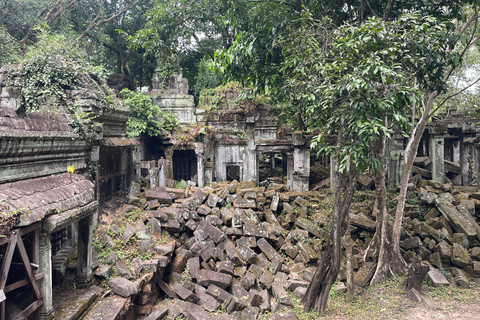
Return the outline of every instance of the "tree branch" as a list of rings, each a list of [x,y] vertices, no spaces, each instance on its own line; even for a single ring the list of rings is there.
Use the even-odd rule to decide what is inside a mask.
[[[362,2],[366,5],[368,9],[375,17],[379,17],[377,13],[375,11],[370,5],[368,1],[369,0],[362,0]]]
[[[445,102],[454,97],[458,95],[467,90],[480,81],[480,77],[473,82],[469,85],[465,87],[459,91],[444,98],[444,100],[430,113],[429,117],[430,117],[441,107],[445,104]]]
[[[259,3],[268,2],[272,2],[278,4],[282,4],[290,7],[300,12],[304,10],[303,9],[302,7],[289,2],[277,1],[259,0],[251,0],[248,2],[255,2]]]
[[[389,0],[389,1],[383,15],[383,20],[387,20],[387,19],[389,16],[394,4],[395,0]]]

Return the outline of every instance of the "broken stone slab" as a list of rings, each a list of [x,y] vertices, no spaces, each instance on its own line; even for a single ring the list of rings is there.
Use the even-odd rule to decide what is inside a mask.
[[[216,271],[218,272],[227,274],[231,276],[234,276],[235,267],[231,261],[221,261],[216,263]]]
[[[472,241],[476,238],[480,239],[480,226],[474,221],[467,216],[471,216],[466,209],[464,210],[460,210],[449,202],[445,201],[441,201],[437,199],[436,202],[437,208],[458,233],[465,233],[470,241]]]
[[[166,229],[168,231],[173,233],[177,233],[182,232],[184,228],[182,224],[177,220],[169,220],[165,223],[162,223],[162,227]]]
[[[133,282],[126,279],[122,277],[117,277],[109,280],[109,285],[114,293],[126,298],[138,293],[137,287],[136,286]]]
[[[364,214],[360,212],[361,213],[356,214],[352,213],[351,215],[350,213],[350,224],[354,226],[356,226],[369,231],[375,231],[375,227],[376,227],[375,221],[374,221],[370,219]]]
[[[242,277],[240,282],[242,286],[245,290],[249,290],[256,285],[256,278],[254,274],[252,272],[248,271],[247,271],[245,275]]]
[[[143,320],[159,320],[163,319],[168,315],[169,309],[165,307],[159,307],[152,312]]]
[[[198,284],[202,285],[207,287],[213,284],[223,289],[227,289],[230,286],[232,282],[232,278],[231,276],[226,274],[208,270],[200,270],[197,274],[197,280]]]
[[[432,175],[431,171],[421,168],[417,166],[412,166],[412,173],[414,174],[418,174],[422,176],[422,178],[430,180],[431,178],[432,180]]]
[[[449,283],[445,276],[438,270],[436,269],[432,269],[434,270],[430,270],[427,274],[427,279],[431,281],[431,282],[434,287],[443,286],[449,286]]]
[[[217,244],[221,242],[226,239],[225,235],[221,230],[216,227],[212,225],[207,221],[206,220],[202,220],[197,227],[195,233],[197,233],[201,236],[202,240],[209,238],[215,242]]]
[[[433,250],[439,253],[441,259],[449,260],[451,259],[452,251],[452,247],[445,241],[441,241],[441,242],[437,244]]]
[[[222,226],[224,223],[224,221],[219,217],[214,215],[210,215],[206,217],[205,216],[205,220],[212,225],[218,227]]]
[[[282,261],[283,263],[283,258],[270,244],[266,239],[262,238],[257,241],[257,246],[265,255],[271,261]]]
[[[420,238],[418,237],[413,237],[411,238],[410,238],[400,242],[400,246],[405,249],[408,250],[420,247],[422,244],[422,242]]]
[[[179,274],[183,272],[187,263],[187,262],[190,257],[190,253],[189,251],[185,249],[181,249],[176,255],[174,259],[171,264],[172,272],[174,272]]]
[[[285,289],[293,292],[296,288],[301,287],[307,288],[309,284],[309,282],[301,280],[298,280],[288,279],[284,286]]]
[[[212,318],[211,316],[203,307],[196,304],[179,300],[175,301],[180,307],[181,310],[185,317],[186,318],[190,320],[211,320]]]
[[[225,207],[222,207],[220,210],[220,216],[224,223],[228,226],[232,225],[232,220],[234,216],[234,211]]]
[[[306,263],[313,263],[317,261],[318,259],[318,254],[310,245],[303,242],[304,241],[299,241],[297,244],[298,249],[305,260]]]
[[[470,278],[466,272],[464,270],[456,268],[453,268],[451,272],[454,277],[456,284],[458,284],[458,285],[466,288],[470,288]]]
[[[206,311],[211,312],[215,312],[221,305],[222,304],[215,299],[215,298],[210,295],[206,293],[206,289],[200,286],[199,285],[196,291],[197,291],[197,295],[199,299],[200,300],[196,303],[199,305],[203,307]]]
[[[119,275],[127,280],[132,279],[132,275],[126,263],[121,260],[118,260],[116,263],[116,267],[118,275]]]
[[[235,199],[233,202],[233,206],[236,208],[244,208],[249,209],[247,208],[256,209],[257,207],[257,205],[255,200],[251,200],[242,198],[238,199]]]
[[[302,207],[308,207],[308,201],[303,198],[299,196],[297,196],[295,200],[293,201],[297,204]]]
[[[273,225],[275,225],[279,227],[281,227],[281,226],[278,220],[271,210],[267,209],[264,211],[264,215],[267,222]]]
[[[242,247],[238,247],[237,250],[236,250],[241,259],[249,264],[253,263],[254,262],[256,257],[256,253],[251,249],[247,246],[240,246]]]
[[[233,297],[232,295],[223,289],[219,287],[214,284],[212,284],[207,288],[206,293],[210,295],[214,298],[221,303],[225,303],[225,305],[229,305],[228,304]]]
[[[288,306],[292,306],[293,304],[291,299],[287,292],[284,288],[284,284],[280,281],[275,281],[272,285],[272,293],[279,303]]]
[[[326,237],[327,233],[314,224],[312,221],[303,218],[299,218],[295,220],[295,225],[302,229],[304,229],[318,238],[322,239],[322,238]]]
[[[253,236],[259,238],[268,238],[269,236],[267,229],[259,225],[247,224],[243,226],[243,234],[246,236]]]
[[[455,265],[460,266],[458,267],[464,268],[470,265],[471,264],[471,260],[470,256],[466,250],[463,246],[456,243],[455,242],[452,246],[451,262]]]
[[[218,203],[221,199],[216,195],[212,193],[211,193],[208,195],[207,204],[210,208],[212,208],[216,207]]]
[[[277,212],[280,199],[280,197],[278,193],[274,193],[272,197],[272,201],[270,206],[270,210],[273,212]]]
[[[195,303],[199,301],[199,299],[196,295],[181,284],[177,282],[175,282],[173,286],[173,289],[178,296],[183,300],[189,302]]]
[[[177,197],[175,195],[169,194],[165,188],[166,187],[159,186],[161,187],[157,187],[147,190],[145,193],[147,200],[157,200],[159,204],[172,204],[173,200]]]
[[[274,276],[272,272],[270,270],[266,269],[265,269],[263,273],[258,280],[258,283],[262,289],[267,289],[268,291],[271,287],[274,281]]]

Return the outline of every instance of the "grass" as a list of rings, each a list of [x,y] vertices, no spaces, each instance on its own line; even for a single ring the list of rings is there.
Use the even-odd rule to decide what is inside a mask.
[[[334,292],[335,284],[332,288],[329,301],[325,312],[321,314],[313,312],[304,312],[303,307],[298,298],[292,296],[295,313],[300,320],[327,319],[353,319],[357,320],[368,319],[402,319],[406,318],[412,308],[425,308],[424,312],[440,313],[445,315],[449,315],[456,310],[456,304],[462,304],[466,305],[479,302],[480,286],[475,286],[470,289],[455,286],[443,287],[432,287],[424,282],[423,288],[425,299],[430,299],[433,309],[427,305],[414,303],[408,299],[403,284],[406,278],[401,277],[388,279],[380,284],[362,289],[357,287],[356,297],[356,301],[350,301],[346,293]]]

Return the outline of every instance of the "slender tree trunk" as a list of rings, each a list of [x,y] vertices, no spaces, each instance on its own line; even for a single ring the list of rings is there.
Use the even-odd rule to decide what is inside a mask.
[[[416,156],[418,147],[428,121],[433,104],[437,95],[436,91],[429,94],[427,102],[423,111],[422,116],[412,132],[405,150],[405,162],[400,187],[394,225],[393,224],[392,243],[392,251],[393,249],[391,260],[392,272],[395,274],[402,274],[407,270],[407,265],[400,253],[400,242],[401,228],[407,192],[408,182],[412,169],[414,160]]]
[[[355,295],[355,289],[353,277],[353,273],[352,258],[353,258],[352,251],[352,241],[351,236],[350,219],[347,213],[346,222],[347,228],[344,240],[345,240],[346,262],[347,289],[347,291],[350,301],[353,301],[355,298],[354,293]]]
[[[340,269],[341,257],[341,239],[347,228],[346,221],[350,205],[352,201],[356,182],[356,177],[349,164],[343,173],[338,172],[338,164],[331,163],[335,168],[335,172],[331,179],[331,183],[334,184],[334,199],[332,230],[330,237],[332,246],[328,246],[322,256],[316,270],[313,278],[302,301],[304,304],[304,310],[308,312],[313,309],[318,312],[323,312],[327,304],[330,290],[338,275]],[[338,146],[343,144],[343,138],[340,132],[337,139]]]

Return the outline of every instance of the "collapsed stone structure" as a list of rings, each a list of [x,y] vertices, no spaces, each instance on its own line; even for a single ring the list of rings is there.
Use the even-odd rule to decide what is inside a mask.
[[[118,100],[111,105],[102,98],[109,94],[100,84],[86,83],[84,88],[65,90],[68,104],[74,107],[69,111],[65,105],[54,105],[45,101],[36,112],[30,112],[26,118],[18,115],[19,106],[18,69],[14,67],[5,67],[0,70],[0,212],[8,216],[17,217],[19,221],[14,230],[6,234],[6,238],[0,238],[0,254],[2,258],[0,289],[4,297],[1,302],[0,318],[18,313],[24,316],[34,313],[43,318],[52,318],[52,281],[64,274],[66,265],[75,254],[77,258],[77,282],[82,283],[90,282],[92,275],[92,231],[98,220],[98,209],[99,201],[107,199],[129,184],[131,175],[128,171],[131,166],[131,146],[137,142],[125,137],[125,125],[129,112]],[[19,288],[30,285],[36,298],[28,306],[28,291],[19,294]],[[13,267],[20,260],[26,269]]]
[[[136,258],[135,276],[141,276],[133,285],[118,279],[110,284],[116,293],[124,292],[125,300],[106,299],[104,305],[115,304],[126,319],[135,313],[146,315],[152,311],[152,305],[161,292],[184,301],[170,307],[170,314],[207,317],[205,311],[217,310],[222,302],[230,313],[247,319],[266,310],[276,311],[289,304],[284,285],[301,296],[313,273],[312,269],[321,249],[304,240],[312,237],[323,238],[327,232],[305,220],[310,199],[303,194],[309,189],[310,163],[308,136],[279,127],[277,118],[262,101],[238,98],[238,86],[232,84],[204,93],[196,109],[184,78],[176,73],[165,89],[156,77],[153,82],[152,100],[164,110],[178,115],[182,127],[175,132],[156,137],[126,138],[125,127],[129,112],[117,99],[112,106],[102,98],[106,89],[98,86],[64,92],[74,109],[46,104],[26,118],[19,116],[19,92],[11,78],[16,76],[15,68],[1,68],[0,73],[0,212],[12,213],[14,227],[0,242],[0,318],[6,314],[26,315],[36,313],[36,317],[49,318],[53,316],[52,282],[62,278],[68,265],[76,254],[76,276],[79,283],[90,282],[95,264],[92,249],[92,231],[98,220],[98,205],[131,186],[128,201],[142,210],[147,209],[150,215],[127,230],[109,225],[108,231],[122,238],[125,244],[134,236],[143,254],[151,252],[155,237],[161,237],[162,228],[178,237],[177,246],[155,248],[153,258],[144,262]],[[475,220],[480,201],[475,188],[479,187],[477,130],[474,120],[458,117],[430,124],[422,142],[411,182],[411,189],[417,188],[423,202],[437,208],[426,216],[407,208],[407,228],[401,244],[407,260],[419,255],[437,268],[450,267],[468,272],[455,271],[455,278],[480,276],[478,225]],[[404,137],[395,134],[387,150],[389,187],[396,188],[400,180]],[[352,239],[365,246],[373,234],[375,224],[366,213],[354,213],[351,218],[355,231]],[[316,187],[322,187],[328,180],[328,167],[315,163],[315,174],[325,179]],[[209,184],[215,188],[173,189],[180,180],[193,182],[198,188]],[[94,271],[98,278],[106,277],[112,269],[107,266]],[[113,264],[128,275],[130,269],[112,256]],[[107,247],[113,243],[104,227],[102,246]],[[372,188],[372,179],[365,175],[359,181],[362,186]],[[172,288],[164,283],[164,272],[172,272]],[[265,306],[271,294],[280,302],[277,306]],[[144,179],[150,191],[130,182]],[[12,268],[12,262],[24,264],[26,272]],[[296,262],[287,266],[279,252]],[[360,274],[359,284],[368,282],[368,275]],[[281,193],[284,184],[292,193]],[[359,267],[371,267],[358,259]],[[30,285],[33,299],[29,295],[26,285]],[[184,274],[187,261],[190,275]],[[79,119],[79,114],[88,114],[87,118]],[[74,173],[65,172],[73,165]],[[194,290],[195,284],[205,289]]]
[[[239,85],[232,84],[212,90],[201,97],[196,109],[193,105],[193,97],[188,94],[188,86],[180,74],[176,72],[165,91],[156,76],[153,82],[153,89],[150,93],[154,102],[164,110],[177,115],[184,126],[168,139],[149,139],[143,142],[138,149],[137,159],[153,162],[143,164],[144,168],[154,171],[154,181],[162,181],[162,186],[166,186],[168,180],[192,180],[200,186],[216,181],[254,181],[257,185],[261,182],[259,172],[262,155],[268,155],[273,166],[275,165],[274,155],[278,154],[283,163],[281,177],[286,176],[288,190],[304,192],[308,190],[308,182],[310,167],[310,153],[307,139],[302,132],[288,132],[279,128],[278,117],[269,113],[269,107],[257,101],[239,98]],[[147,152],[152,149],[158,149],[157,153]]]

